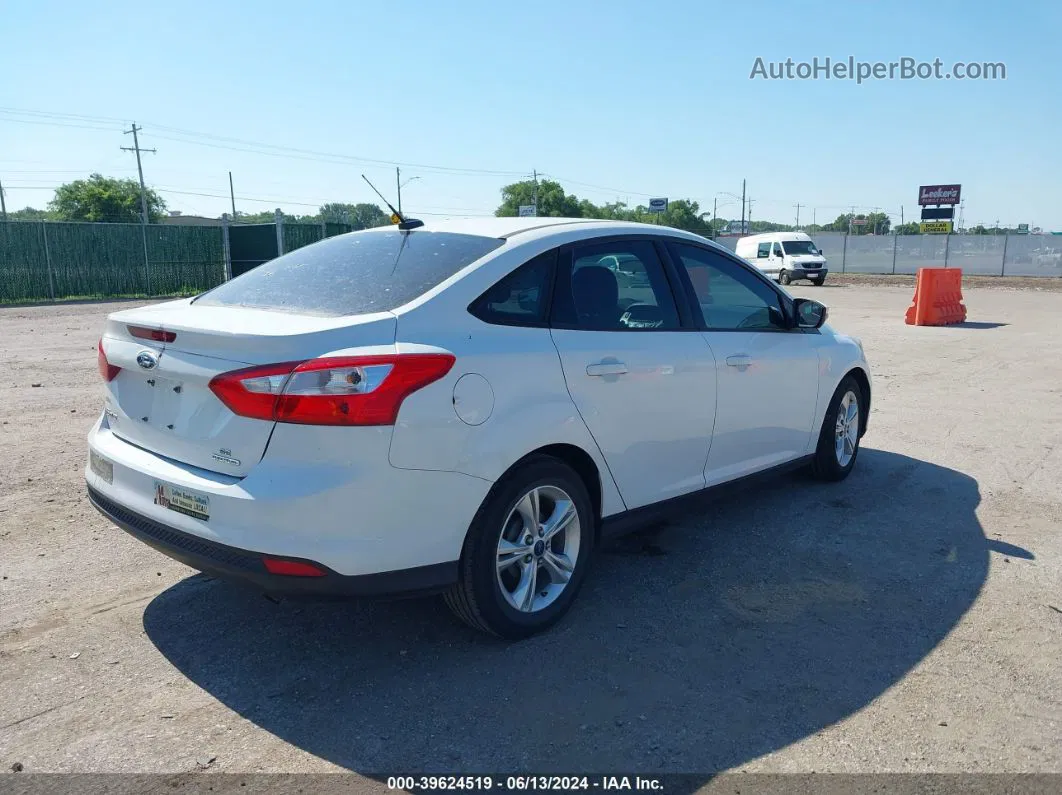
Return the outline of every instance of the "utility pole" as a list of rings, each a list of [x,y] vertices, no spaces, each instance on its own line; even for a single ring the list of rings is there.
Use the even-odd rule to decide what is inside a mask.
[[[535,215],[538,216],[538,188],[537,169],[533,169],[533,179],[534,183],[533,192],[533,201],[532,203],[535,208]]]
[[[795,205],[796,209],[796,225],[795,227],[798,231],[800,227],[800,212],[801,204],[798,203]]]
[[[717,232],[717,226],[716,222],[717,214],[717,198],[713,197],[713,205],[712,224],[711,228],[712,234],[711,236],[713,240],[716,238]]]
[[[142,151],[157,153],[156,149],[146,149],[142,150],[139,146],[137,133],[143,128],[138,128],[134,122],[129,131],[122,131],[126,134],[132,133],[135,147],[120,147],[125,151],[134,151],[136,155],[141,192],[140,197],[142,216],[142,240],[144,257],[146,294],[151,295],[150,273],[148,253],[147,236],[148,213],[146,196],[146,192],[140,155]]]
[[[746,180],[743,178],[742,191],[742,199],[741,222],[741,233],[742,235],[746,234],[745,221],[746,216],[745,213],[746,205],[745,201],[746,191]]]
[[[230,195],[232,210],[232,216],[234,221],[236,220],[237,214],[234,196],[233,181],[232,173],[230,170],[228,173],[230,185]]]
[[[904,208],[902,204],[901,206],[901,213],[900,211],[901,219],[901,227],[904,226]]]
[[[400,216],[402,211],[401,192],[400,168],[396,165],[396,175],[397,197],[397,208]]]
[[[748,203],[748,216],[747,220],[748,224],[748,233],[751,234],[752,232],[751,228],[752,222],[752,211],[753,199],[749,196]]]
[[[0,216],[4,222],[8,220],[6,208],[6,202],[4,196],[4,192],[2,182],[0,182]]]
[[[849,220],[848,235],[852,235],[852,223],[854,219],[855,213],[855,208],[856,207],[852,206],[849,216]]]
[[[817,226],[817,208],[813,208],[813,226]]]
[[[965,198],[960,202],[959,217],[958,224],[958,228],[960,232],[964,229],[964,224],[963,226]]]

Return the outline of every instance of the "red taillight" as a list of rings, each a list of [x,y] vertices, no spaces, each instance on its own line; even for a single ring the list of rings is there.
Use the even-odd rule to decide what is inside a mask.
[[[161,329],[155,329],[147,327],[127,325],[127,330],[133,337],[167,343],[175,341],[176,337],[176,333],[171,331],[165,331]]]
[[[262,562],[269,573],[277,575],[309,577],[318,577],[325,576],[328,573],[311,564],[303,562],[269,558],[263,558]]]
[[[248,368],[216,376],[210,383],[210,388],[227,407],[237,415],[289,423],[325,425],[389,425],[394,423],[403,400],[411,393],[445,376],[456,360],[451,354],[399,354],[393,355],[325,358]]]
[[[107,360],[103,345],[102,338],[98,342],[97,350],[98,352],[97,360],[99,373],[105,382],[110,382],[117,376],[121,369],[120,367],[110,364]]]

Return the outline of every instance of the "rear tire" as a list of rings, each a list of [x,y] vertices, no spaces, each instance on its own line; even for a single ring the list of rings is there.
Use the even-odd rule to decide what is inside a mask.
[[[548,456],[534,456],[494,485],[471,524],[459,564],[459,580],[443,596],[451,611],[471,627],[510,640],[521,639],[549,628],[563,617],[575,599],[588,570],[595,533],[595,518],[587,488],[578,474],[563,462]]]
[[[811,467],[811,472],[816,478],[826,481],[840,481],[848,476],[855,464],[858,454],[863,422],[863,397],[861,387],[854,377],[848,375],[841,382],[830,401],[820,431],[818,444]]]
[[[791,282],[791,278],[789,272],[785,270],[781,270],[779,273],[778,280],[780,284],[785,285],[789,285]]]

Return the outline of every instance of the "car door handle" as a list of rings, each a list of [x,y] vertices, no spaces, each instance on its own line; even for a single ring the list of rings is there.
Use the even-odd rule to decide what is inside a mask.
[[[596,377],[612,375],[620,375],[628,373],[628,368],[626,364],[621,362],[601,362],[587,365],[586,370],[587,375]]]
[[[751,365],[752,361],[751,357],[746,354],[730,355],[726,359],[726,365],[734,367],[747,367]]]

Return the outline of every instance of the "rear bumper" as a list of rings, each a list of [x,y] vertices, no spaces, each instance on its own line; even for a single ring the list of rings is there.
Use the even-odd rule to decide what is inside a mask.
[[[179,559],[186,551],[231,549],[260,557],[310,561],[344,578],[360,578],[450,564],[459,559],[468,527],[491,486],[489,481],[453,472],[398,469],[387,463],[391,429],[279,426],[274,430],[267,454],[244,479],[204,470],[153,453],[115,436],[102,416],[87,438],[90,452],[111,466],[105,477],[93,470],[91,454],[85,470],[86,484],[111,507],[105,514],[127,518],[119,524],[149,544],[143,528],[157,527],[183,534],[188,541],[161,550]],[[169,486],[201,499],[207,507],[207,518],[188,514],[158,500],[159,486]],[[203,560],[184,560],[196,568],[218,570],[216,555]],[[253,568],[235,566],[235,573],[263,574],[257,559]],[[155,535],[149,537],[164,543],[177,537]],[[152,524],[128,521],[136,516]]]
[[[282,595],[337,596],[402,596],[434,592],[444,589],[457,580],[458,566],[456,561],[380,573],[350,576],[340,574],[318,562],[299,558],[283,558],[312,564],[327,573],[323,576],[283,576],[269,573],[262,562],[263,554],[226,545],[187,533],[125,508],[88,485],[88,497],[93,506],[112,522],[145,544],[186,565],[219,578],[252,586],[271,594]]]

